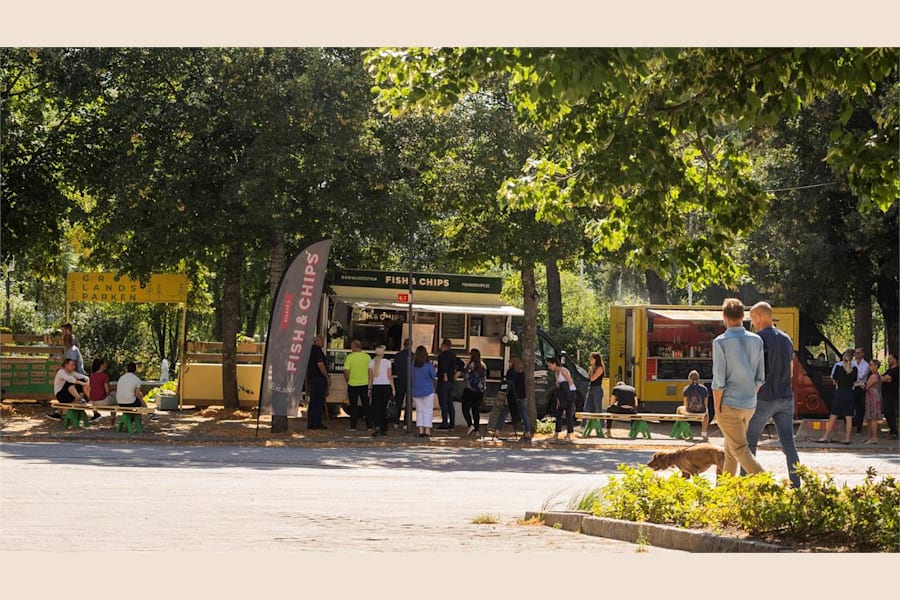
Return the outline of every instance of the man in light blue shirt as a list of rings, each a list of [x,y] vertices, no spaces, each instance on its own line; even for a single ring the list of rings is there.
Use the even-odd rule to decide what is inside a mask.
[[[725,452],[724,471],[736,475],[738,463],[748,473],[753,474],[764,471],[749,449],[747,438],[748,425],[755,411],[758,391],[765,381],[764,346],[761,338],[743,327],[744,310],[742,302],[736,298],[728,298],[723,303],[723,318],[727,330],[713,341],[713,375],[712,386],[716,420],[725,441]]]

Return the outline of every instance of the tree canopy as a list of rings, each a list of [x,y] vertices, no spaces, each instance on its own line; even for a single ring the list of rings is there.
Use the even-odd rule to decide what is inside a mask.
[[[753,179],[744,136],[796,112],[805,104],[834,91],[841,93],[844,101],[828,159],[847,173],[849,183],[863,210],[876,207],[886,210],[900,193],[897,177],[897,107],[889,105],[875,115],[873,128],[861,132],[847,127],[854,110],[879,93],[878,82],[897,82],[897,51],[893,49],[741,49],[393,48],[370,51],[366,61],[377,83],[375,90],[382,110],[400,113],[414,106],[446,110],[487,83],[503,78],[521,119],[535,125],[542,134],[542,147],[526,160],[519,175],[507,179],[500,190],[510,207],[533,207],[539,219],[558,224],[573,210],[601,211],[590,227],[598,250],[617,250],[629,241],[640,240],[627,255],[629,265],[678,274],[679,283],[736,283],[742,271],[729,250],[734,238],[747,234],[765,212],[770,198]]]

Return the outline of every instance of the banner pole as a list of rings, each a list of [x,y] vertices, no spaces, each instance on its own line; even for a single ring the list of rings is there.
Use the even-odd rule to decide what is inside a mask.
[[[409,269],[408,286],[408,331],[410,342],[410,346],[407,358],[407,366],[406,399],[405,422],[407,435],[412,435],[413,430],[411,414],[412,412],[412,379],[413,357],[414,346],[412,342],[413,334],[413,254],[414,236],[412,227],[410,227],[409,234],[409,252],[408,265]]]
[[[181,323],[181,335],[179,355],[183,366],[187,354],[186,339],[187,315],[188,307],[187,300],[183,304],[182,318]],[[182,394],[180,393],[181,383],[179,378],[178,393],[178,410],[181,411],[183,407],[182,398]],[[181,373],[176,368],[176,373]]]

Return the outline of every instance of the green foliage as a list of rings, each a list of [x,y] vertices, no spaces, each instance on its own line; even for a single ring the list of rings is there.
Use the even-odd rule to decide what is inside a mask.
[[[534,428],[535,433],[542,434],[550,434],[554,433],[555,429],[555,418],[549,416],[545,416],[544,418],[536,420]]]
[[[0,194],[2,201],[2,256],[5,261],[14,256],[18,261],[17,278],[22,279],[25,274],[51,275],[60,271],[64,266],[63,242],[71,221],[83,216],[83,206],[74,193],[67,175],[71,157],[71,127],[77,122],[90,96],[76,90],[89,74],[85,69],[71,67],[72,52],[55,49],[4,48],[0,72],[0,93],[3,99],[3,108],[0,113]],[[57,77],[63,71],[66,77]]]
[[[560,271],[564,328],[549,328],[546,303],[539,303],[538,322],[555,340],[585,367],[590,352],[601,351],[605,358],[608,352],[609,336],[609,303],[600,299],[596,292],[582,284],[578,276],[568,271]],[[515,306],[521,306],[524,302],[520,276],[511,275],[506,277],[503,288],[503,299]],[[536,286],[539,298],[547,299],[546,270],[539,264],[535,269]]]
[[[27,300],[21,294],[11,294],[9,298],[10,312],[10,328],[12,332],[26,334],[38,334],[42,332],[44,328],[44,322],[42,318],[36,310],[35,303]],[[0,289],[0,319],[5,319],[7,298]]]
[[[144,399],[149,402],[155,402],[156,396],[165,391],[166,392],[176,393],[177,391],[178,380],[177,379],[171,380],[157,387],[151,389],[144,395]]]
[[[900,249],[896,243],[900,210],[897,196],[880,211],[860,211],[859,207],[867,201],[854,191],[846,172],[825,160],[834,143],[831,132],[841,128],[843,99],[835,94],[803,108],[798,114],[782,119],[760,139],[749,139],[748,145],[754,146],[757,177],[763,186],[776,191],[768,213],[757,230],[750,235],[741,253],[748,262],[750,275],[768,300],[782,304],[799,306],[805,314],[824,326],[825,333],[840,347],[854,344],[853,309],[861,298],[874,296],[881,309],[889,338],[894,343],[898,338],[898,307],[900,303]],[[896,90],[890,100],[877,95],[856,110],[847,127],[856,130],[869,130],[876,127],[873,116],[885,102],[896,104]],[[825,266],[843,263],[852,259],[854,269],[832,269]],[[881,86],[897,88],[881,81]]]
[[[78,312],[73,315],[72,321],[76,327],[76,334],[85,363],[85,369],[89,371],[92,360],[96,358],[106,358],[110,380],[117,380],[125,371],[125,364],[130,361],[138,363],[138,376],[146,376],[148,364],[156,365],[149,342],[150,333],[146,323],[146,307],[141,305],[107,305],[87,303],[79,306]]]
[[[819,541],[865,551],[898,551],[898,528],[900,524],[900,491],[893,477],[876,478],[875,470],[869,469],[862,485],[852,487],[835,485],[831,477],[820,478],[807,467],[800,466],[801,487],[793,490],[787,481],[777,482],[769,472],[740,477],[722,474],[714,487],[703,477],[684,478],[677,474],[661,476],[648,467],[619,465],[620,477],[611,479],[604,487],[584,493],[573,501],[576,509],[589,511],[597,516],[691,527],[706,527],[718,532],[726,528],[738,528],[754,536],[772,537],[788,544]]]
[[[844,95],[844,105],[831,159],[836,167],[845,171],[863,206],[885,209],[897,198],[896,157],[898,111],[887,102],[870,132],[846,129],[855,107],[864,105],[877,92],[874,82],[897,79],[897,49],[548,48],[384,48],[368,52],[367,64],[377,83],[373,90],[383,110],[398,114],[419,107],[446,111],[489,83],[502,80],[522,122],[541,131],[543,146],[522,163],[521,173],[504,181],[499,193],[511,210],[534,210],[538,220],[557,225],[575,210],[590,210],[595,249],[606,252],[628,247],[627,265],[677,274],[679,284],[736,283],[744,269],[731,254],[734,240],[750,231],[764,213],[771,198],[752,179],[748,153],[734,134],[774,124],[784,115],[794,115],[804,105],[833,91]],[[697,232],[686,233],[688,220],[697,224]]]
[[[643,530],[644,529],[640,527],[638,536],[636,540],[636,544],[635,553],[641,553],[648,552],[649,550],[650,543]]]

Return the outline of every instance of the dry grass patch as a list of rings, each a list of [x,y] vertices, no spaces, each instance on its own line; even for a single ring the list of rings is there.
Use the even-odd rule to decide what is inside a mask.
[[[537,515],[535,515],[528,519],[517,519],[515,524],[522,526],[543,526],[545,523],[544,519]]]
[[[473,518],[471,522],[474,524],[480,524],[478,525],[487,524],[497,524],[500,520],[494,515],[486,514],[482,514]]]

